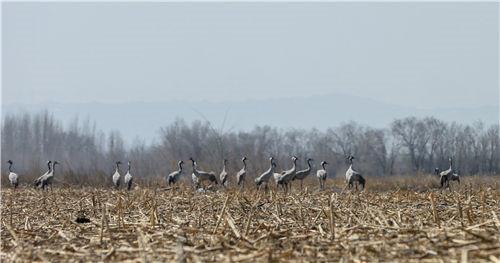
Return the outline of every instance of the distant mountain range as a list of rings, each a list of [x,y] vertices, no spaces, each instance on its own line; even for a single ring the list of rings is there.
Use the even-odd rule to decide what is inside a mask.
[[[124,138],[131,143],[136,137],[150,143],[156,138],[160,128],[171,123],[177,118],[181,118],[189,122],[196,120],[210,120],[215,127],[220,127],[226,115],[225,129],[238,130],[249,130],[258,125],[269,125],[274,127],[310,129],[314,127],[321,130],[351,121],[374,127],[385,127],[395,119],[411,116],[421,117],[432,116],[445,121],[469,124],[481,119],[485,124],[499,124],[499,107],[489,106],[470,108],[464,108],[457,106],[443,107],[431,109],[418,109],[405,106],[393,105],[366,98],[347,95],[331,94],[331,95],[294,98],[279,98],[263,100],[232,101],[224,102],[184,102],[180,101],[158,102],[143,102],[109,103],[92,102],[86,103],[71,103],[57,102],[49,104],[12,104],[7,102],[2,104],[2,116],[8,113],[31,112],[36,112],[46,109],[66,125],[77,116],[81,119],[88,118],[96,123],[97,128],[107,132],[114,129],[120,130]]]

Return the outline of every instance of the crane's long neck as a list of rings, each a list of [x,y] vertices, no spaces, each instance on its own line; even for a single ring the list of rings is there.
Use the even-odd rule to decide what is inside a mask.
[[[131,166],[130,162],[129,164],[128,162],[128,168],[127,172],[130,172]]]
[[[452,167],[452,159],[450,159],[449,161],[450,165],[449,168],[451,171]]]
[[[9,172],[12,172],[12,165],[14,164],[10,163],[9,164]]]
[[[243,169],[246,170],[247,165],[246,164],[246,160],[243,160]]]
[[[308,170],[309,172],[312,168],[311,164],[311,160],[309,160],[307,161],[308,167],[307,171]]]
[[[55,172],[55,165],[56,167],[55,163],[52,167],[52,173],[54,176]]]
[[[193,172],[197,172],[197,165],[196,161],[192,161],[192,166]]]
[[[322,163],[322,166],[323,170],[326,170],[325,165],[325,163]]]
[[[182,171],[183,169],[183,164],[179,162],[178,165],[179,171]]]
[[[116,167],[115,172],[118,172],[119,170],[119,165],[120,164],[116,163]]]
[[[52,170],[51,163],[49,162],[47,163],[48,167],[48,172],[50,172]]]
[[[292,170],[296,170],[296,159],[294,159],[293,162]]]
[[[227,162],[223,161],[223,166],[222,171],[226,171],[226,163]]]

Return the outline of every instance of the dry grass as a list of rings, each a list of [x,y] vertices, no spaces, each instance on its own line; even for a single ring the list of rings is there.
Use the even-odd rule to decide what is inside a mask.
[[[198,193],[189,188],[170,189],[147,187],[128,192],[99,188],[82,188],[55,186],[53,191],[41,191],[29,188],[3,189],[1,193],[1,262],[24,261],[85,261],[89,262],[126,260],[147,262],[176,261],[181,262],[232,261],[325,261],[422,261],[426,262],[495,261],[500,260],[500,215],[499,192],[496,184],[498,177],[479,178],[465,177],[461,186],[443,191],[427,188],[438,183],[434,177],[425,179],[399,177],[368,181],[369,187],[365,192],[343,192],[338,189],[342,186],[339,180],[334,181],[337,187],[332,191],[332,180],[328,191],[318,192],[312,180],[305,184],[308,188],[301,192],[296,188],[288,195],[272,191],[266,193],[248,189],[241,193],[233,189],[206,193]],[[76,218],[83,215],[90,219],[90,223],[76,223]]]

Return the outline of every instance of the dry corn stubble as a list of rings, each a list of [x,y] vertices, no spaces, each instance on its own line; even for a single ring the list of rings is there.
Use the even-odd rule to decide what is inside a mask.
[[[384,191],[381,183],[363,192],[346,192],[317,191],[317,186],[308,181],[302,193],[296,187],[287,195],[273,188],[268,194],[248,188],[241,192],[231,188],[214,192],[198,193],[184,185],[174,191],[143,188],[129,192],[100,188],[65,188],[56,185],[52,191],[39,191],[31,188],[1,189],[1,258],[2,262],[23,261],[121,261],[126,260],[155,262],[166,261],[193,262],[238,261],[338,261],[343,259],[368,262],[379,261],[467,261],[474,262],[500,260],[499,191],[493,187],[480,187],[476,184],[453,185],[452,190],[410,190],[388,186]],[[75,218],[82,215],[90,219],[90,223],[77,224]],[[343,186],[336,182],[337,187]]]

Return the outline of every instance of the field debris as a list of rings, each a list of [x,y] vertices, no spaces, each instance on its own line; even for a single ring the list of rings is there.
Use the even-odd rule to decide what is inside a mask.
[[[297,188],[286,194],[272,188],[268,192],[246,189],[242,192],[232,189],[200,193],[185,185],[167,192],[145,187],[128,192],[102,188],[76,188],[57,186],[51,191],[41,191],[31,188],[1,189],[1,249],[0,258],[1,262],[26,261],[44,261],[55,262],[80,260],[90,262],[113,261],[170,262],[227,262],[322,261],[326,262],[349,261],[373,262],[377,261],[470,262],[499,261],[500,253],[499,191],[490,187],[472,186],[464,183],[452,191],[444,190],[413,191],[400,189],[381,191],[318,191],[310,184],[301,193]]]

